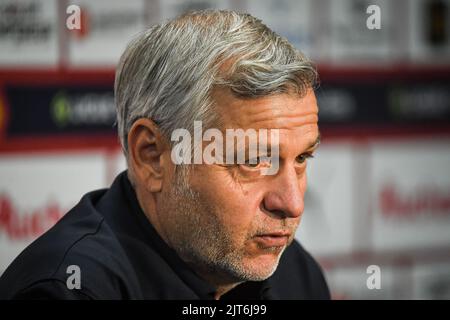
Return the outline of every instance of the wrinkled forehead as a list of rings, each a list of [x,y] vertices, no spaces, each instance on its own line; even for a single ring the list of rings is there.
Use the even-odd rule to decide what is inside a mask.
[[[316,98],[312,88],[303,96],[284,94],[280,94],[253,99],[243,99],[234,97],[231,93],[223,92],[216,92],[214,96],[217,108],[220,118],[221,130],[232,129],[241,129],[246,130],[253,129],[259,133],[264,130],[264,136],[267,132],[267,142],[269,147],[274,144],[278,145],[280,155],[288,155],[302,152],[317,145],[320,140],[320,136],[318,126],[318,108]],[[273,137],[270,131],[277,131],[276,139],[273,142]],[[257,136],[258,144],[260,135]],[[245,148],[248,148],[247,142]]]
[[[256,98],[249,99],[237,98],[229,91],[224,89],[214,90],[213,97],[220,120],[221,129],[231,128],[252,129],[269,129],[292,130],[297,130],[304,128],[317,126],[318,118],[318,108],[316,98],[313,90],[311,89],[303,96],[287,94],[279,94]]]

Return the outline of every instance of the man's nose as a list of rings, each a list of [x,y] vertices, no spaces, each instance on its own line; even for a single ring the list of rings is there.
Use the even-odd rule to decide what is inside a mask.
[[[306,173],[302,172],[300,176],[296,173],[295,168],[289,168],[291,169],[284,168],[284,170],[280,170],[276,176],[274,176],[270,186],[270,190],[266,195],[263,202],[264,208],[272,213],[286,217],[297,218],[303,213],[304,207],[304,196],[306,185]]]

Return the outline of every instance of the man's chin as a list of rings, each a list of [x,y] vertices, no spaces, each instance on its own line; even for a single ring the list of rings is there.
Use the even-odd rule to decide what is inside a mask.
[[[244,262],[242,266],[243,272],[245,276],[245,281],[261,281],[265,280],[271,276],[276,270],[278,266],[281,255],[285,248],[279,248],[279,249],[271,251],[266,252]]]

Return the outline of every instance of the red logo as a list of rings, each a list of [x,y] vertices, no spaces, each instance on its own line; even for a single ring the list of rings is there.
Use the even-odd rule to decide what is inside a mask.
[[[10,198],[3,193],[0,197],[0,231],[5,232],[11,240],[22,240],[33,239],[41,235],[56,223],[64,214],[58,204],[54,203],[50,203],[41,208],[36,208],[26,212],[19,212],[12,202]]]
[[[450,214],[450,190],[445,191],[441,188],[430,186],[424,186],[416,188],[413,192],[406,194],[399,192],[395,185],[391,184],[385,184],[380,192],[380,207],[383,215],[387,216],[408,217],[412,217],[422,215],[446,215]]]

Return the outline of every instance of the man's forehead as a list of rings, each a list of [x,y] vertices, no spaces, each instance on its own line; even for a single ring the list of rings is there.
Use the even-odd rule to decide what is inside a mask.
[[[315,128],[311,128],[311,130],[304,131],[299,133],[288,134],[284,136],[281,129],[280,132],[280,136],[278,144],[280,150],[292,148],[294,146],[298,147],[304,151],[315,148],[320,144],[321,140],[321,136],[319,131],[317,127]]]
[[[300,96],[291,94],[279,94],[267,96],[259,98],[245,99],[236,98],[232,93],[225,90],[216,90],[213,95],[213,99],[215,100],[221,123],[225,128],[260,129],[292,129],[304,126],[317,124],[318,118],[318,109],[316,99],[313,90],[309,90],[304,96]]]
[[[304,130],[289,130],[283,129],[279,130],[279,134],[276,141],[272,141],[272,139],[269,134],[266,141],[267,143],[267,149],[270,150],[276,146],[279,151],[280,155],[286,155],[291,153],[295,154],[300,153],[317,148],[321,141],[321,136],[317,126],[312,126]]]

